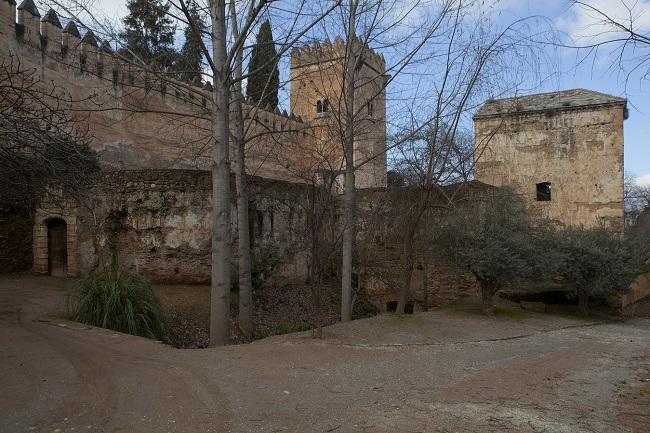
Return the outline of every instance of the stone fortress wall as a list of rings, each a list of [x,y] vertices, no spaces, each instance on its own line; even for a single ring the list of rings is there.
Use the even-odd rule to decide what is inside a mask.
[[[332,42],[328,41],[292,50],[291,61],[291,92],[290,105],[291,111],[307,121],[314,127],[314,135],[322,142],[331,144],[330,152],[339,156],[330,160],[343,162],[342,153],[346,119],[346,107],[344,93],[345,85],[343,80],[346,75],[346,44],[338,37]],[[354,41],[355,51],[362,60],[356,70],[354,86],[355,92],[355,105],[353,110],[354,140],[354,164],[362,167],[356,171],[356,185],[361,188],[385,186],[387,169],[386,152],[386,88],[385,61],[383,55],[377,53],[357,39]]]
[[[210,249],[210,86],[160,79],[156,75],[125,63],[90,31],[81,32],[72,21],[63,28],[54,10],[41,17],[32,0],[25,0],[18,8],[13,0],[0,0],[0,57],[5,62],[16,61],[44,83],[65,91],[70,113],[94,135],[92,143],[105,169],[94,190],[93,204],[55,210],[44,204],[35,214],[33,235],[34,271],[49,272],[49,224],[54,220],[66,223],[66,276],[86,274],[98,268],[112,232],[116,234],[122,263],[134,267],[158,282],[203,283],[209,281]],[[554,95],[535,95],[506,101],[489,101],[474,118],[477,150],[476,179],[491,186],[514,186],[549,216],[570,224],[594,225],[602,220],[615,229],[623,222],[623,122],[625,115],[625,100],[578,89]],[[291,61],[291,114],[245,103],[247,168],[251,177],[251,214],[253,236],[258,245],[272,248],[282,262],[277,275],[300,280],[306,278],[306,214],[310,185],[323,173],[338,176],[343,166],[341,136],[344,43],[340,39],[293,50]],[[397,243],[371,241],[368,231],[378,228],[364,222],[364,210],[380,195],[392,207],[398,206],[404,191],[386,191],[386,136],[385,63],[382,56],[362,46],[363,63],[357,72],[355,118],[355,165],[369,161],[356,171],[356,186],[368,189],[359,195],[360,249],[372,265],[359,270],[358,281],[382,309],[397,299],[400,251]],[[438,267],[430,271],[415,269],[411,300],[417,306],[427,297],[432,306],[475,293],[475,282]],[[538,200],[537,184],[549,183],[551,200]]]
[[[601,223],[618,232],[623,231],[623,195],[624,157],[623,124],[626,113],[626,99],[582,89],[574,89],[564,91],[533,95],[487,102],[474,117],[475,131],[476,160],[475,171],[477,180],[497,187],[510,186],[527,198],[532,205],[547,216],[568,225],[594,226]]]
[[[211,85],[207,84],[178,82],[130,65],[115,54],[106,42],[101,42],[90,29],[82,33],[72,20],[64,28],[55,11],[50,10],[42,17],[32,0],[26,0],[17,7],[13,0],[0,0],[0,56],[7,61],[19,61],[22,70],[35,71],[35,76],[45,84],[66,92],[70,101],[68,107],[78,121],[93,134],[92,146],[98,153],[104,167],[120,169],[209,169],[211,159],[210,130]],[[339,143],[323,142],[333,138],[327,135],[318,136],[313,130],[323,125],[312,125],[309,118],[268,107],[258,107],[245,102],[247,170],[250,174],[267,178],[303,182],[313,182],[314,173],[329,167],[342,167]],[[372,143],[372,152],[379,154],[379,173],[375,162],[360,168],[357,173],[360,187],[385,186],[385,141]],[[309,48],[293,51],[292,56],[302,57]],[[305,104],[316,105],[316,100],[305,100]],[[367,141],[358,140],[358,146],[365,146]],[[385,121],[377,127],[385,132]],[[357,149],[368,155],[368,149]]]
[[[89,197],[81,203],[67,208],[43,203],[36,213],[34,223],[34,271],[48,274],[48,223],[54,219],[65,221],[67,230],[66,267],[64,276],[87,275],[98,271],[109,262],[111,251],[116,252],[120,266],[136,269],[154,281],[164,283],[209,284],[211,272],[211,172],[198,170],[150,170],[124,170],[103,172]],[[273,275],[285,282],[302,281],[306,278],[305,209],[309,187],[303,184],[251,177],[249,181],[251,206],[249,210],[252,245],[272,253],[279,263]],[[237,215],[232,212],[232,231],[236,255]],[[233,207],[236,195],[232,194]]]

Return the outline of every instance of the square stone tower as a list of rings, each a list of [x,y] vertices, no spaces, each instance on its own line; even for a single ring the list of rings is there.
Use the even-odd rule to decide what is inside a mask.
[[[589,226],[604,224],[614,231],[623,231],[623,194],[624,160],[623,122],[626,117],[626,99],[583,89],[574,89],[486,102],[474,117],[475,133],[475,175],[477,180],[494,186],[510,186],[523,195],[544,214],[565,224]]]
[[[346,44],[338,37],[333,43],[326,42],[293,50],[291,58],[291,112],[301,117],[314,127],[314,138],[320,142],[313,144],[328,161],[329,169],[336,174],[344,168],[343,157],[343,140],[345,125],[344,85]],[[356,184],[358,188],[386,187],[386,99],[385,89],[386,79],[384,58],[356,40],[358,51],[362,53],[363,62],[355,73],[355,87],[354,151],[355,165],[361,166],[356,172]]]

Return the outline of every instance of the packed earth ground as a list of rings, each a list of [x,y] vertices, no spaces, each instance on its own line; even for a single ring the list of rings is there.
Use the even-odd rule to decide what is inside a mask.
[[[16,275],[0,277],[0,388],[0,432],[320,432],[482,432],[545,432],[549,433],[622,432],[646,433],[650,431],[650,320],[642,318],[615,321],[589,320],[519,311],[484,318],[469,309],[445,309],[403,317],[384,315],[324,328],[324,339],[312,339],[309,332],[270,337],[256,342],[212,349],[181,350],[149,340],[62,320],[65,309],[66,280],[42,276]]]

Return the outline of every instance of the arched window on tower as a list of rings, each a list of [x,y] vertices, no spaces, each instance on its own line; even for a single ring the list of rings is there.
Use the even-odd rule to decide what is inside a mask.
[[[371,101],[367,106],[368,116],[372,117],[374,114],[374,105]]]
[[[321,100],[317,100],[316,105],[316,112],[318,113],[322,113],[323,111],[323,105]]]
[[[329,110],[329,101],[327,98],[323,100],[322,109],[323,112],[328,112]]]

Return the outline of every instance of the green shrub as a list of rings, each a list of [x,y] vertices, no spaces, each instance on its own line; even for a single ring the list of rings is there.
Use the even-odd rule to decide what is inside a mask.
[[[263,249],[257,248],[252,251],[251,270],[252,287],[256,290],[258,290],[262,288],[267,280],[271,277],[273,271],[279,262],[274,254],[269,249]]]
[[[106,272],[99,275],[85,277],[77,282],[73,291],[70,295],[68,309],[72,320],[91,325],[140,336],[163,341],[168,341],[168,337],[162,309],[160,302],[154,293],[145,277],[135,271],[119,271],[117,272]]]
[[[290,333],[301,332],[309,330],[315,327],[311,323],[299,321],[300,322],[284,322],[277,326],[274,331],[274,334],[281,335]]]
[[[610,233],[605,227],[586,228],[582,227],[566,227],[558,232],[558,247],[560,254],[559,267],[559,273],[568,287],[575,290],[578,298],[580,311],[585,315],[589,314],[588,305],[590,300],[599,298],[604,299],[609,295],[627,292],[635,277],[641,272],[641,264],[640,255],[633,243],[617,234]]]
[[[258,290],[262,289],[267,281],[272,275],[275,268],[278,265],[279,261],[273,252],[267,248],[253,248],[251,251],[251,282],[253,290]],[[239,266],[237,260],[233,260],[231,270],[231,290],[237,290],[239,286],[238,273]]]

